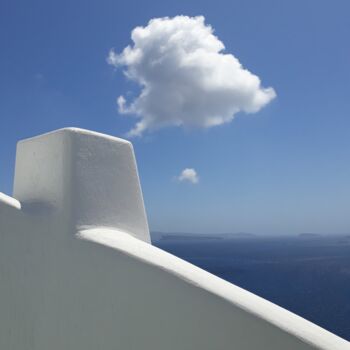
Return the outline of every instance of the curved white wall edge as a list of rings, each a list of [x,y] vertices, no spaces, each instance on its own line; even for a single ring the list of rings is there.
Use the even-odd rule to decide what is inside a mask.
[[[0,206],[2,205],[7,206],[20,210],[21,208],[21,203],[17,200],[16,199],[1,192],[0,193]]]
[[[350,349],[350,343],[343,339],[308,321],[303,318],[224,280],[201,269],[158,248],[143,242],[132,237],[128,234],[105,227],[97,227],[93,228],[82,228],[77,234],[78,238],[98,243],[128,255],[145,263],[153,266],[165,271],[190,284],[209,292],[212,298],[221,298],[229,302],[233,308],[238,308],[258,318],[262,323],[266,322],[272,324],[276,327],[275,331],[285,332],[299,339],[311,349],[340,350]]]

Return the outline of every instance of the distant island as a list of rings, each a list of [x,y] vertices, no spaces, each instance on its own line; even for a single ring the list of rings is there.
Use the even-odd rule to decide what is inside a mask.
[[[244,232],[230,233],[205,234],[193,233],[172,233],[158,232],[154,231],[156,232],[151,232],[151,236],[153,241],[168,240],[179,240],[183,241],[204,240],[210,240],[208,241],[217,240],[222,240],[239,239],[237,238],[243,239],[247,239],[256,237],[256,234]]]
[[[297,236],[300,238],[319,238],[323,236],[322,234],[318,233],[301,233]]]

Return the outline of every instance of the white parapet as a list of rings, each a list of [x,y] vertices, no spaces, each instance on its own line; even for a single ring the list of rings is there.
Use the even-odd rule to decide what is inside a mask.
[[[21,203],[17,200],[16,199],[5,194],[0,192],[0,209],[2,208],[4,209],[5,207],[14,208],[20,210],[21,208]]]
[[[211,350],[350,350],[350,343],[300,317],[149,244],[149,233],[132,146],[128,141],[84,130],[68,128],[20,142],[18,146],[15,177],[14,199],[0,193],[0,349],[9,350]]]

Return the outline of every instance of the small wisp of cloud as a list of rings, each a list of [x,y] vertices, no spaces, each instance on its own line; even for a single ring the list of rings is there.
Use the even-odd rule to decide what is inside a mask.
[[[199,178],[197,172],[192,168],[185,168],[176,179],[180,182],[187,182],[192,184],[196,184],[199,182]]]
[[[140,136],[147,130],[153,130],[169,126],[208,128],[230,122],[238,112],[253,113],[257,112],[275,98],[276,94],[272,87],[265,88],[261,86],[260,78],[244,68],[234,55],[224,52],[225,46],[214,34],[213,28],[206,24],[203,16],[194,17],[182,16],[177,16],[172,18],[167,17],[151,19],[145,27],[137,27],[132,30],[131,37],[133,44],[128,46],[120,53],[111,50],[107,59],[108,63],[116,67],[124,67],[124,73],[127,78],[137,83],[141,89],[140,94],[134,99],[128,102],[124,96],[119,96],[117,100],[119,113],[139,118],[138,122],[129,132],[129,136]]]

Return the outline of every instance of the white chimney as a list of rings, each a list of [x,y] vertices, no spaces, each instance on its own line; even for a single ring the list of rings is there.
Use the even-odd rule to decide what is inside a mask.
[[[132,144],[125,140],[98,133],[75,128],[66,128],[18,142],[17,151],[14,190],[14,197],[20,201],[23,209],[37,214],[50,212],[55,215],[62,216],[62,220],[78,229],[90,227],[108,227],[128,233],[146,242],[150,242],[150,237]]]

